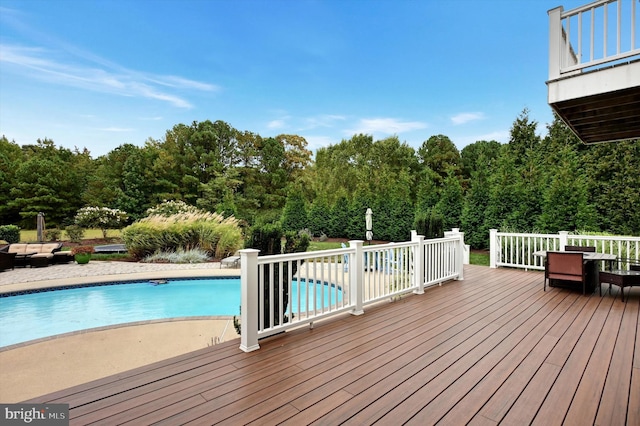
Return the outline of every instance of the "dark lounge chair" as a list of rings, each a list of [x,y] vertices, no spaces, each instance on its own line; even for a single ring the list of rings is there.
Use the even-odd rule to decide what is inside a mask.
[[[15,261],[16,253],[1,252],[0,250],[0,271],[3,271],[9,269],[14,269],[15,265]]]

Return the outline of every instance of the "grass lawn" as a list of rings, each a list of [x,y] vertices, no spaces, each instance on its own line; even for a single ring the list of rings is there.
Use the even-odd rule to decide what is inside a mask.
[[[471,252],[470,255],[470,264],[475,265],[485,266],[489,266],[490,264],[490,255],[487,253],[483,253]]]
[[[315,251],[335,249],[341,248],[341,243],[337,242],[313,242],[312,240],[307,251]],[[480,252],[470,252],[470,264],[475,265],[485,266],[489,266],[490,258],[488,253]]]
[[[20,230],[20,241],[26,243],[33,242],[37,242],[37,230]],[[86,229],[83,239],[103,239],[102,231],[99,229]],[[120,238],[121,234],[119,229],[111,229],[113,230],[108,230],[107,235],[108,238]],[[69,239],[68,235],[63,230],[60,240],[63,241],[68,241]]]
[[[308,251],[317,251],[326,250],[337,249],[341,248],[341,243],[339,242],[320,242],[312,241],[309,246],[307,250]]]

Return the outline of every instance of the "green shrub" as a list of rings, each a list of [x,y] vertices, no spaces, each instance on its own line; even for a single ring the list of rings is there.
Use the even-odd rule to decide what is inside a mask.
[[[49,241],[59,241],[61,236],[62,232],[60,229],[56,228],[51,228],[46,230],[46,239]]]
[[[11,244],[18,243],[20,240],[20,228],[15,225],[2,225],[0,228],[0,240],[4,240]]]
[[[435,209],[428,209],[426,212],[422,211],[417,213],[413,223],[413,227],[419,235],[424,235],[426,239],[441,238],[444,234],[444,217]]]
[[[81,242],[84,236],[85,232],[84,228],[78,225],[70,225],[65,228],[65,232],[66,232],[71,242],[75,242],[77,243]]]
[[[166,217],[153,215],[138,221],[122,230],[122,236],[129,252],[134,258],[141,259],[156,252],[169,251],[200,249],[217,258],[221,258],[233,253],[242,247],[242,234],[237,221],[234,217],[225,218],[217,213],[184,213]]]

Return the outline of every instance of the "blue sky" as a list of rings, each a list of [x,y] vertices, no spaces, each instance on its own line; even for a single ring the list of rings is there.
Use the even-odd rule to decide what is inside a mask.
[[[0,0],[0,133],[22,145],[47,137],[63,148],[88,148],[94,158],[126,143],[141,145],[149,138],[160,140],[175,124],[220,119],[237,129],[252,131],[266,137],[284,133],[304,136],[312,151],[364,132],[380,139],[394,135],[416,148],[432,135],[445,134],[460,148],[481,139],[508,142],[510,126],[525,107],[543,135],[552,116],[545,83],[548,72],[548,10],[561,5],[567,10],[586,4],[587,0],[376,0],[272,1],[142,0]]]

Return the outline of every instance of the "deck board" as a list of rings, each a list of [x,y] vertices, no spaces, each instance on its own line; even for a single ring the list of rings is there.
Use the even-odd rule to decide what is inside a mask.
[[[399,300],[366,307],[364,316],[345,315],[259,341],[262,349],[249,353],[240,352],[238,339],[34,399],[30,402],[62,402],[70,404],[71,424],[283,424],[465,424],[484,425],[507,424],[636,424],[640,416],[640,289],[633,288],[623,304],[615,288],[611,294],[583,296],[579,291],[558,288],[542,289],[542,272],[465,266],[465,279],[427,289],[423,295],[408,295]]]

